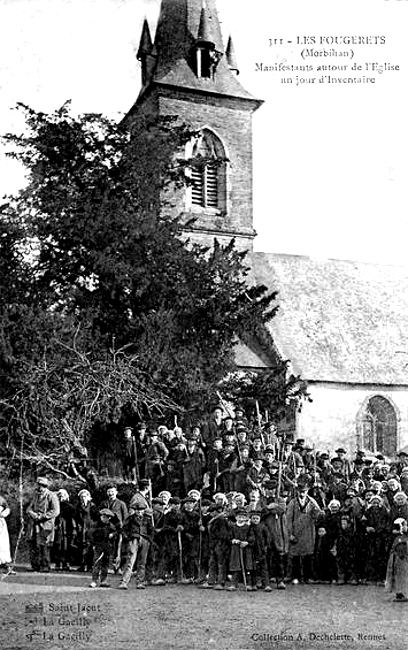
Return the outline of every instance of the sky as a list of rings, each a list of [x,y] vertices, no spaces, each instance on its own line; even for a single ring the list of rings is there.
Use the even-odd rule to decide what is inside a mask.
[[[408,91],[408,0],[217,0],[225,40],[232,33],[240,71],[239,80],[248,91],[265,102],[253,117],[254,187],[254,226],[258,233],[254,249],[270,252],[407,265],[408,219],[406,193],[408,173]],[[23,125],[14,107],[18,101],[50,113],[70,98],[74,112],[99,112],[116,119],[129,111],[140,89],[140,69],[136,57],[142,22],[146,16],[154,34],[161,0],[0,0],[0,133],[21,132]],[[17,190],[24,182],[23,172],[14,162],[4,158],[4,148],[0,147],[0,196]],[[259,65],[313,65],[313,71],[284,73],[259,70]],[[327,83],[327,76],[375,78],[375,83]],[[397,66],[401,69],[381,73],[366,71],[366,64]],[[317,65],[348,66],[345,73],[331,70],[316,71]],[[316,53],[334,51],[348,53],[348,57],[316,56],[310,50]],[[355,41],[382,36],[385,42],[359,44]],[[332,43],[351,36],[354,43]],[[362,71],[350,71],[352,64],[362,65]],[[291,76],[293,83],[283,83],[281,78]],[[296,74],[307,81],[296,85]]]

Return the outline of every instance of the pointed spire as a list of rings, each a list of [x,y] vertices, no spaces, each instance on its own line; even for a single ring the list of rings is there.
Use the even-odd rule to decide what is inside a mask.
[[[141,62],[142,86],[144,86],[151,81],[157,62],[157,50],[153,44],[147,20],[145,18],[143,25],[138,52],[137,53],[137,59]]]
[[[137,54],[137,60],[141,60],[143,56],[151,53],[153,43],[152,40],[148,23],[146,17],[144,20],[139,46]]]
[[[197,38],[196,43],[202,43],[206,44],[211,45],[215,48],[215,39],[212,34],[211,25],[210,19],[208,15],[206,5],[204,0],[203,0],[202,5],[199,25]]]
[[[239,74],[239,70],[237,62],[235,50],[231,35],[229,37],[226,50],[226,57],[228,65],[231,71],[237,75]]]
[[[161,0],[159,16],[153,46],[147,22],[144,23],[138,53],[138,57],[141,63],[142,81],[141,100],[150,84],[163,85],[201,91],[210,87],[213,93],[245,99],[260,104],[239,83],[236,76],[238,70],[233,53],[230,49],[230,66],[226,58],[217,8],[217,0],[179,0]]]

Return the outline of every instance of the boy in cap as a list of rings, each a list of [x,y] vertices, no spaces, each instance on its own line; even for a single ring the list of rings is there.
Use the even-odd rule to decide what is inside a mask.
[[[145,589],[145,582],[146,562],[153,532],[152,520],[151,516],[146,514],[146,509],[144,505],[139,502],[135,507],[122,529],[123,535],[128,544],[128,553],[120,584],[118,589],[127,589],[131,578],[134,565],[136,565],[136,589]]]
[[[92,581],[89,586],[95,589],[99,583],[101,587],[109,587],[107,580],[109,565],[111,554],[112,543],[115,537],[116,529],[112,522],[115,514],[107,508],[101,508],[99,515],[99,521],[95,526],[90,535],[94,554],[94,559],[92,571]]]
[[[248,516],[246,510],[241,510],[236,513],[236,523],[231,524],[231,547],[229,568],[232,574],[232,585],[226,590],[234,591],[238,588],[238,584],[242,580],[248,591],[252,591],[255,584],[253,552],[253,546],[255,542],[254,533],[248,521]],[[249,584],[246,582],[249,577]]]
[[[213,587],[217,590],[224,589],[227,577],[227,573],[230,545],[229,546],[230,534],[230,524],[227,517],[226,506],[226,497],[221,492],[213,496],[215,503],[210,512],[210,518],[208,522],[209,548],[209,571],[208,584],[203,583],[203,586]]]
[[[37,482],[37,489],[28,507],[27,512],[29,519],[27,530],[27,535],[30,546],[30,560],[33,571],[39,571],[48,572],[50,569],[50,550],[54,539],[55,527],[55,519],[59,515],[60,511],[59,501],[57,495],[49,490],[49,482],[47,478],[43,477],[38,477]]]
[[[209,537],[208,524],[212,517],[210,511],[210,507],[212,507],[212,502],[206,498],[199,501],[199,546],[198,569],[198,581],[200,585],[206,584],[209,567],[210,551],[209,544]]]
[[[180,520],[180,508],[181,502],[179,497],[171,497],[168,504],[168,509],[165,513],[162,522],[161,529],[157,530],[155,540],[158,547],[157,567],[156,578],[152,584],[156,586],[164,586],[167,582],[177,582],[177,577],[179,569],[178,560],[179,555],[178,550],[177,527]]]
[[[253,455],[253,466],[249,470],[247,476],[247,481],[249,490],[259,489],[261,493],[264,481],[269,480],[269,475],[263,464],[263,452],[259,452]]]
[[[114,542],[114,551],[112,560],[113,564],[112,568],[116,572],[119,570],[122,563],[122,528],[124,523],[128,516],[128,510],[125,502],[118,498],[118,491],[116,485],[109,483],[106,489],[107,498],[100,504],[100,508],[104,508],[109,510],[114,514],[112,521],[116,528],[116,534]]]
[[[183,559],[183,569],[184,577],[181,581],[186,584],[194,582],[194,579],[198,577],[199,534],[199,514],[194,508],[196,501],[191,497],[186,497],[183,501],[183,505],[180,516],[179,523],[176,530],[182,534],[179,537],[181,544],[181,548]]]
[[[249,514],[251,529],[254,539],[253,547],[254,575],[255,579],[254,581],[253,590],[257,589],[258,580],[263,590],[268,592],[272,589],[269,584],[268,561],[268,543],[269,541],[268,530],[262,522],[261,524],[261,516],[262,514],[260,510],[252,510]]]

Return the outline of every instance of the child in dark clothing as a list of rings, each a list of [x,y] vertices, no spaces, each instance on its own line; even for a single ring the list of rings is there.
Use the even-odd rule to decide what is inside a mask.
[[[347,514],[342,514],[340,521],[340,529],[337,541],[337,554],[338,584],[358,584],[355,571],[356,541],[355,533],[351,517]]]
[[[268,561],[268,530],[262,522],[261,524],[261,511],[254,510],[249,513],[250,514],[251,530],[254,536],[253,555],[255,575],[257,582],[259,578],[263,590],[268,592],[272,590],[269,584]],[[256,585],[253,589],[257,589]]]
[[[128,543],[128,552],[126,562],[123,571],[122,579],[119,588],[122,589],[127,589],[132,576],[134,565],[136,570],[136,581],[138,589],[145,589],[145,580],[146,562],[153,532],[153,528],[151,516],[147,514],[145,504],[139,503],[134,506],[135,510],[128,518],[122,529],[124,538]]]
[[[248,591],[252,591],[252,589],[255,584],[254,568],[252,548],[254,544],[255,538],[247,519],[247,514],[245,510],[241,510],[236,513],[236,523],[232,524],[231,529],[231,539],[230,570],[232,574],[232,585],[228,587],[228,591],[232,591],[237,589],[240,578],[245,583],[249,573],[249,583],[246,587]]]
[[[222,502],[217,505],[216,503],[210,512],[211,518],[208,523],[209,545],[209,570],[208,583],[204,583],[202,587],[213,587],[217,590],[223,590],[227,579],[228,564],[230,549],[230,523]]]
[[[112,542],[115,536],[116,530],[112,522],[114,515],[112,511],[107,508],[103,508],[100,512],[100,520],[91,532],[91,543],[93,547],[94,557],[92,572],[92,581],[89,586],[92,588],[97,588],[98,584],[102,587],[109,587],[107,580],[110,556],[112,547]]]
[[[317,528],[317,532],[315,546],[314,561],[315,577],[319,582],[326,583],[337,582],[337,577],[335,551],[334,543],[331,537],[327,532],[325,527],[322,522]]]

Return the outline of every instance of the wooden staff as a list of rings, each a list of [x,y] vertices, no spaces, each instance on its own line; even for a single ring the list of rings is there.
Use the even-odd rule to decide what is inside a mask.
[[[261,438],[263,447],[265,447],[265,442],[263,433],[262,428],[262,422],[258,400],[255,400],[256,412],[257,420],[259,431]]]
[[[278,481],[277,494],[278,498],[280,496],[282,481],[282,447],[281,442],[278,438]]]
[[[216,394],[221,403],[224,410],[231,418],[233,418],[233,414],[230,410],[227,404],[223,398],[222,397],[219,391],[216,391]]]
[[[136,485],[137,489],[138,488],[139,482],[139,474],[138,463],[137,448],[136,443],[135,436],[132,435],[132,439],[134,454],[135,462],[134,471],[133,469],[134,474],[134,478]]]
[[[243,555],[243,549],[240,543],[239,544],[239,555],[241,568],[244,585],[246,592],[247,590],[247,586],[246,573]]]
[[[314,445],[313,446],[313,454],[314,460],[313,464],[314,468],[314,485],[318,484],[317,483],[317,464],[316,449]]]
[[[214,478],[214,492],[218,491],[217,490],[217,481],[219,474],[219,460],[217,457],[215,460],[216,470],[216,472]]]
[[[151,518],[153,530],[154,532],[155,526],[152,498],[152,483],[150,477],[148,480],[148,500],[151,511]]]
[[[202,552],[202,533],[201,528],[203,524],[202,515],[202,502],[201,504],[202,497],[201,492],[200,490],[199,509],[199,552],[198,569],[199,573],[198,578],[200,579],[201,574]]]
[[[183,565],[183,552],[181,536],[181,530],[177,531],[178,540],[179,552],[179,562],[180,576],[182,582],[184,580]]]

